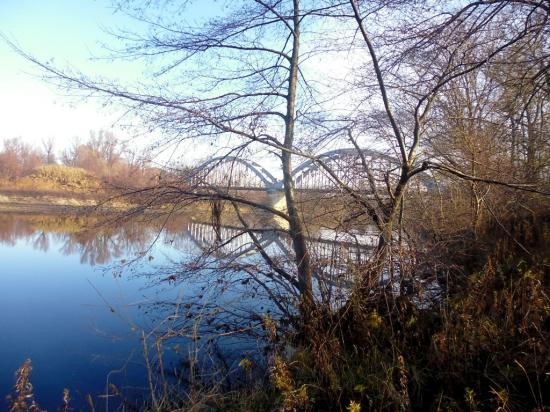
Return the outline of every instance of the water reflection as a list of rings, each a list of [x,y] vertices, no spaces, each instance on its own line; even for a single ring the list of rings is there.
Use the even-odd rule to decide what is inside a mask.
[[[34,380],[37,396],[43,406],[55,411],[63,386],[82,394],[105,395],[109,390],[106,379],[124,387],[147,387],[144,358],[159,375],[185,385],[190,366],[199,359],[209,359],[200,369],[200,380],[211,379],[226,382],[227,376],[238,376],[240,360],[258,355],[266,316],[286,321],[293,315],[298,293],[291,260],[292,246],[283,231],[260,225],[251,229],[237,224],[215,225],[183,216],[148,216],[132,220],[118,220],[114,217],[3,214],[0,218],[0,257],[4,266],[0,277],[2,296],[0,300],[0,352],[0,395],[8,393],[13,382],[13,372],[26,358],[31,357],[35,366]],[[326,229],[313,231],[308,239],[316,267],[316,295],[324,301],[333,303],[343,299],[349,281],[349,263],[367,259],[374,237],[363,233],[340,233]],[[150,354],[144,357],[143,337]],[[265,252],[271,259],[268,263],[261,252]],[[111,271],[95,270],[95,265]]]
[[[80,257],[80,262],[91,266],[107,264],[123,256],[135,255],[149,248],[152,241],[158,234],[160,230],[160,223],[154,220],[142,221],[137,220],[107,224],[109,219],[89,216],[29,215],[3,214],[0,218],[0,244],[14,246],[18,241],[22,240],[31,245],[36,249],[47,253],[53,247],[65,256],[76,255]],[[172,223],[172,231],[178,231],[177,224],[186,225],[185,218]]]
[[[130,273],[135,277],[148,278],[152,284],[200,284],[203,290],[215,285],[217,300],[239,285],[233,293],[243,299],[245,286],[250,283],[253,298],[263,294],[266,299],[275,303],[285,315],[290,316],[298,290],[292,266],[293,250],[290,239],[284,232],[273,227],[245,227],[236,224],[216,225],[202,221],[197,221],[184,215],[170,216],[149,216],[131,220],[120,220],[113,216],[101,217],[96,216],[24,215],[6,214],[0,217],[0,244],[12,246],[21,241],[42,252],[54,251],[65,256],[78,256],[81,264],[110,266],[112,273]],[[358,265],[367,260],[377,240],[376,234],[347,232],[343,233],[327,229],[318,229],[309,233],[308,242],[313,263],[317,294],[324,304],[334,305],[344,298],[353,281],[349,263]],[[159,252],[162,258],[153,262]]]
[[[290,240],[283,232],[272,228],[255,228],[248,230],[238,225],[223,225],[218,228],[210,223],[195,221],[184,216],[171,217],[168,221],[163,218],[154,218],[126,221],[88,216],[30,215],[2,214],[0,218],[0,244],[12,246],[19,240],[24,240],[38,250],[48,252],[54,244],[63,255],[79,255],[81,262],[93,266],[106,264],[127,255],[138,255],[149,248],[154,240],[159,240],[188,255],[193,255],[214,252],[219,256],[243,257],[257,254],[260,247],[273,256],[291,256],[293,252]],[[310,235],[308,239],[312,255],[319,262],[334,262],[336,258],[357,262],[367,258],[370,250],[377,240],[377,235],[340,233],[325,229]],[[259,244],[255,243],[254,238],[258,240]]]

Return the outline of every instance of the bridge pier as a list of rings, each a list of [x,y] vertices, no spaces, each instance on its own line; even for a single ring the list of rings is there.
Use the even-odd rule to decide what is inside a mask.
[[[287,211],[286,199],[281,189],[277,190],[272,190],[267,192],[267,198],[269,206],[278,211],[286,213]],[[289,229],[289,222],[281,217],[277,216],[274,216],[274,221],[278,227],[285,230]]]

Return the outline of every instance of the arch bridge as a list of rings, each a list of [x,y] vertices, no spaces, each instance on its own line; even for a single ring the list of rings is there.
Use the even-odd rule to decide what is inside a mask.
[[[342,189],[342,183],[356,190],[364,190],[369,187],[368,176],[364,166],[364,162],[368,167],[375,184],[380,187],[386,187],[386,179],[394,180],[398,177],[395,172],[399,166],[397,159],[374,150],[364,149],[360,152],[354,149],[341,149],[327,152],[317,156],[327,168],[331,170],[337,179],[332,176],[320,164],[318,160],[308,159],[296,167],[292,173],[297,191],[337,191]],[[188,181],[192,187],[213,188],[236,190],[252,190],[272,192],[283,190],[283,181],[276,178],[265,168],[254,161],[232,156],[212,158],[195,168]]]

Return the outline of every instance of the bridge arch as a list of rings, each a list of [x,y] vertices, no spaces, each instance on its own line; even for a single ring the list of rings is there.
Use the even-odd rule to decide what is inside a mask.
[[[316,159],[322,159],[334,172],[340,181],[357,190],[363,190],[370,187],[367,176],[362,165],[362,157],[366,160],[375,184],[380,187],[386,187],[387,174],[390,170],[389,181],[398,179],[397,173],[390,172],[399,168],[399,162],[393,157],[371,149],[363,149],[359,152],[353,148],[330,150],[312,159],[307,159],[294,169],[292,173],[296,189],[301,190],[337,190],[341,189],[331,176],[321,167]],[[205,186],[246,190],[265,190],[270,192],[283,190],[283,181],[276,178],[265,168],[254,161],[233,156],[224,156],[210,159],[198,166],[188,181],[194,186]]]
[[[211,159],[203,163],[196,168],[194,173],[191,177],[190,182],[194,185],[203,185],[234,188],[250,188],[271,190],[277,184],[278,180],[265,168],[252,160],[247,160],[233,156],[219,156]]]
[[[361,156],[362,155],[365,159],[377,184],[384,185],[387,171],[399,165],[397,159],[374,150],[368,149],[361,150],[361,154],[355,149],[349,148],[329,151],[322,154],[316,157],[322,160],[333,170],[340,180],[350,186],[358,189],[362,187],[367,187],[367,176],[363,173],[357,173],[363,170]],[[328,189],[337,187],[336,183],[329,175],[319,164],[315,159],[308,159],[293,170],[293,175],[295,186],[298,190],[303,189]]]

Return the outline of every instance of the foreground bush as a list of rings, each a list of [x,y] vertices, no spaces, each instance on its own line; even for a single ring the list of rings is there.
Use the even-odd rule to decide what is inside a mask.
[[[418,294],[398,296],[385,289],[376,293],[367,301],[355,302],[336,315],[325,314],[321,316],[316,336],[308,342],[302,342],[293,356],[274,369],[285,369],[291,385],[279,386],[281,403],[286,410],[347,410],[357,412],[362,410],[469,411],[537,411],[550,410],[550,287],[547,254],[544,243],[539,243],[538,255],[520,253],[503,240],[494,245],[481,267],[468,273],[463,271],[456,281],[463,288],[453,293],[447,293],[430,305],[419,303]],[[531,251],[538,250],[533,243]]]

